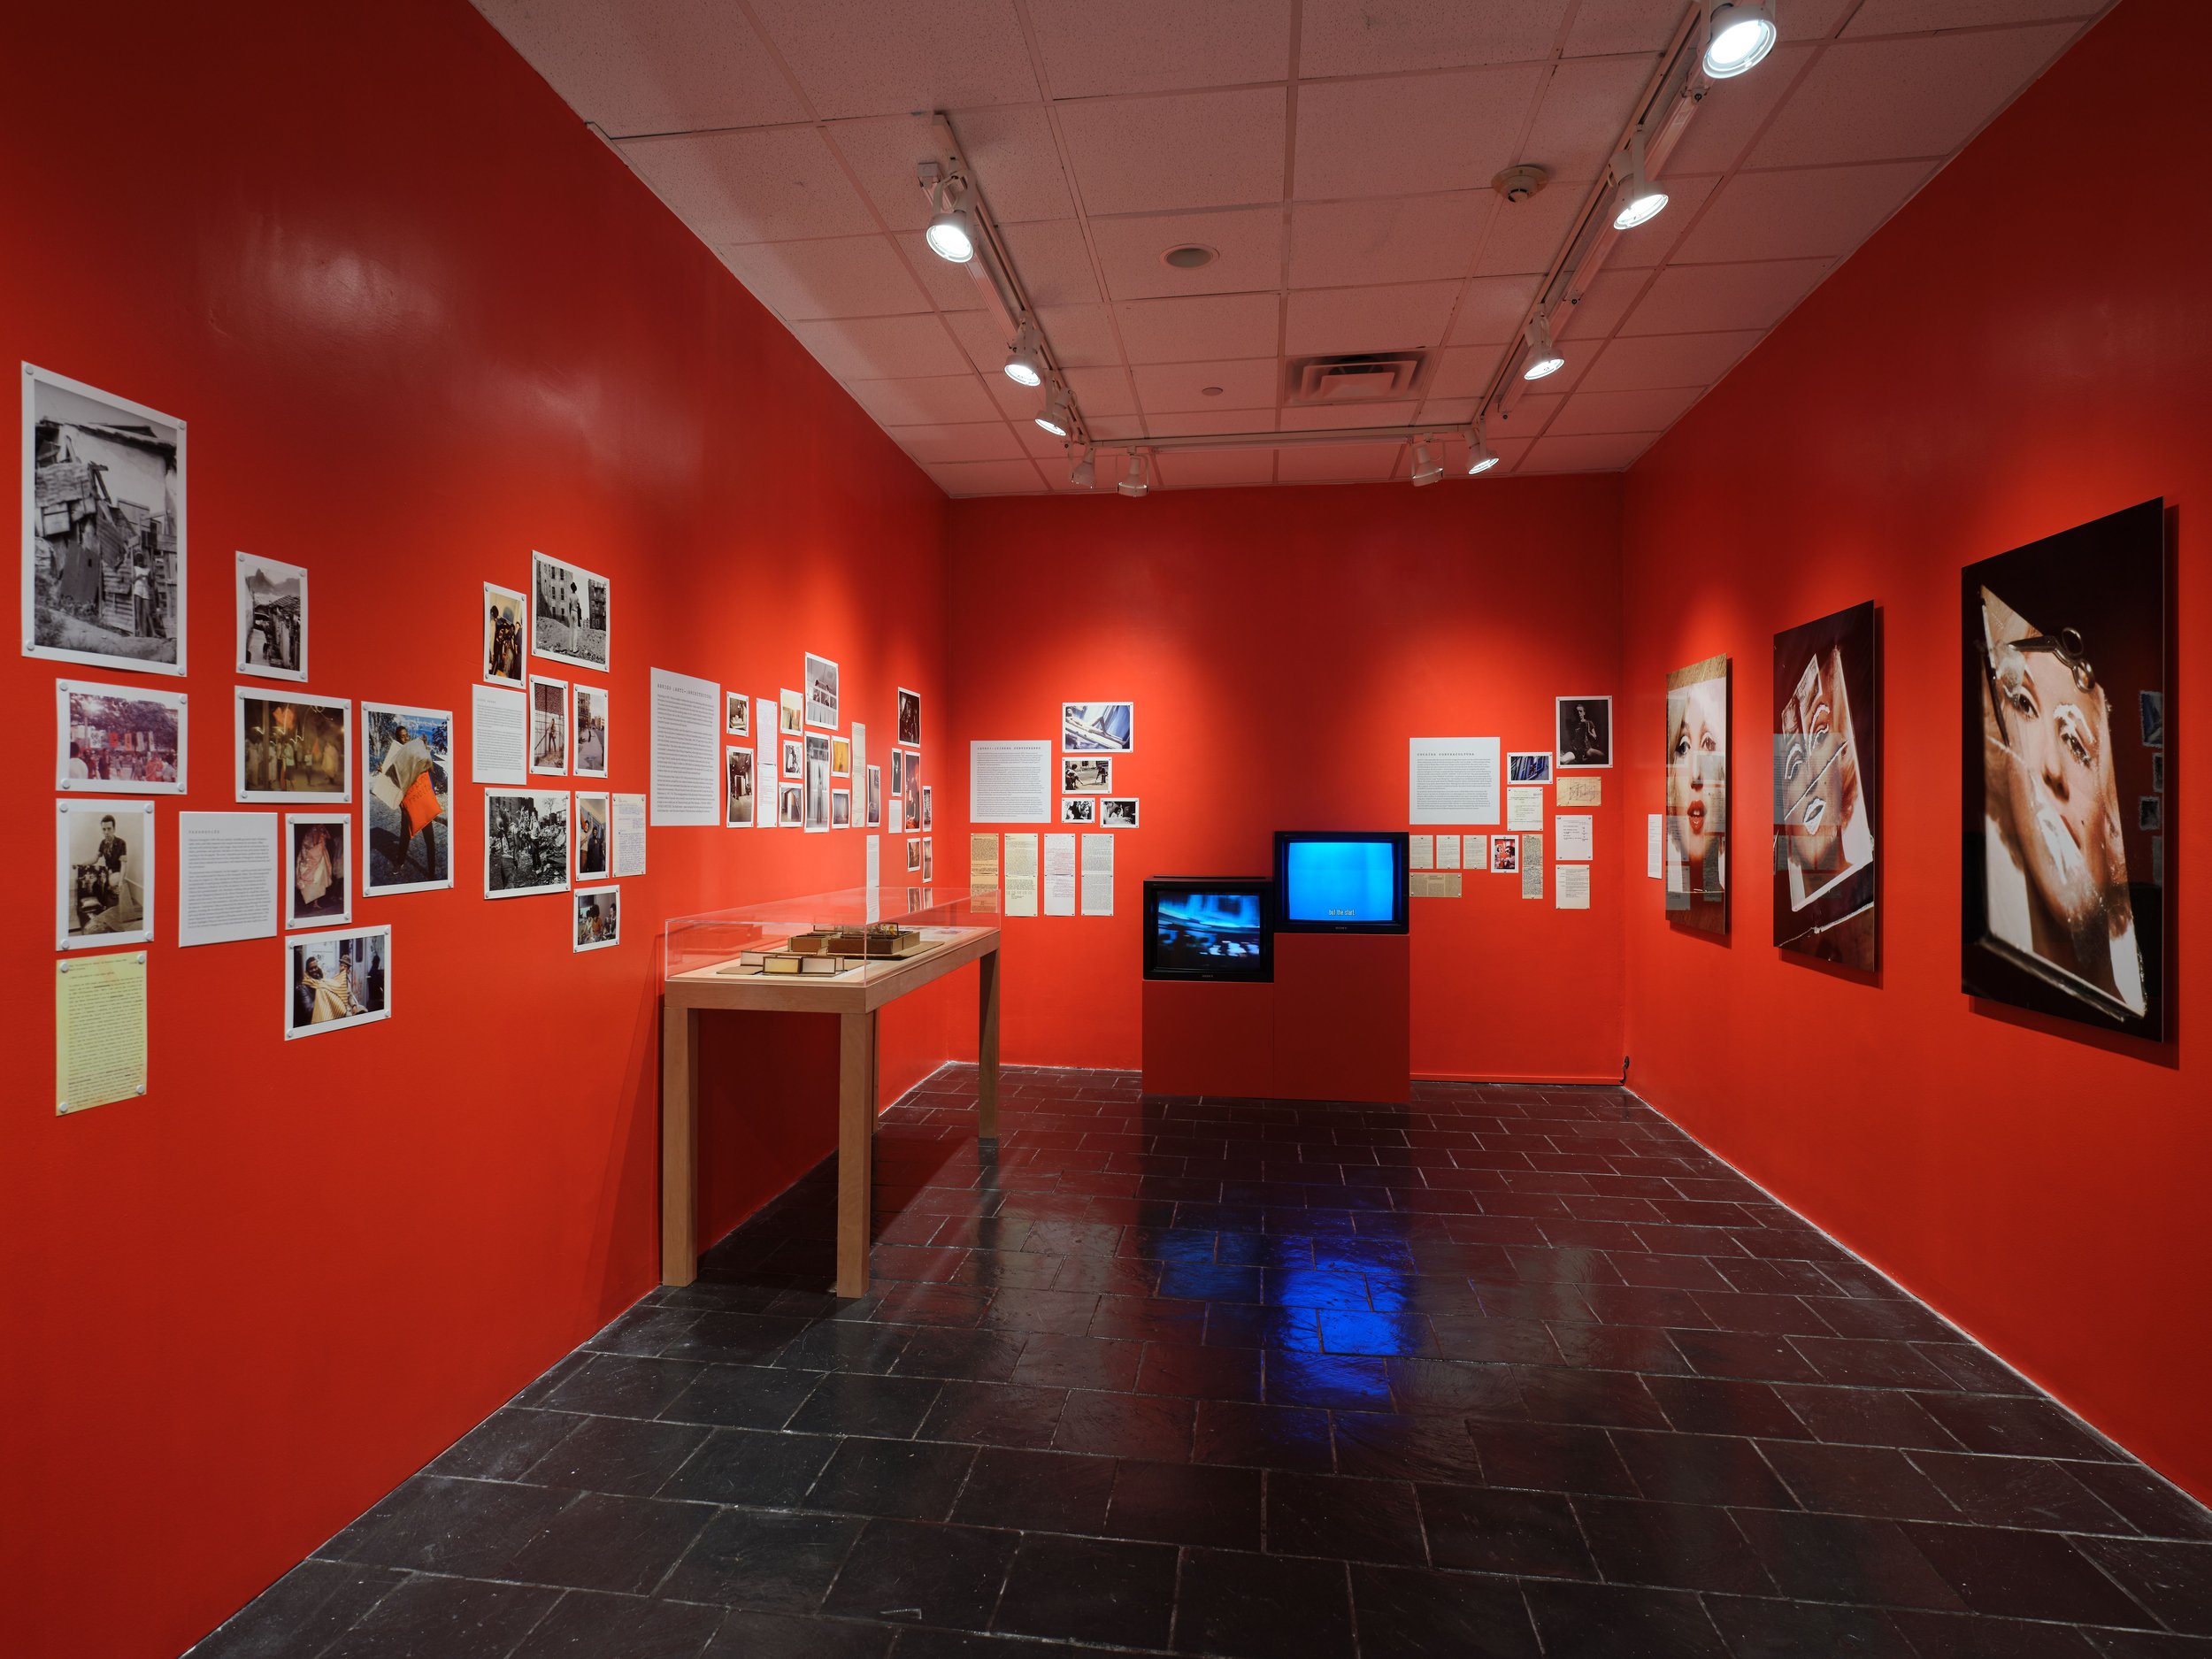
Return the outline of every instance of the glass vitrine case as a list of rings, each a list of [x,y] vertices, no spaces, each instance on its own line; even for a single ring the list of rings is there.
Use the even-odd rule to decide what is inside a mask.
[[[740,906],[669,920],[664,936],[664,979],[732,981],[790,979],[851,985],[889,974],[998,925],[998,892],[940,884],[926,887],[863,887]]]

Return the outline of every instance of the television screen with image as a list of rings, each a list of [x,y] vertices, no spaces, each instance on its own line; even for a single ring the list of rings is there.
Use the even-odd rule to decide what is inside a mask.
[[[1144,972],[1147,979],[1271,982],[1271,884],[1264,878],[1150,878],[1144,881]]]
[[[1407,883],[1408,842],[1406,832],[1278,832],[1276,837],[1277,926],[1283,931],[1401,933],[1408,931]]]

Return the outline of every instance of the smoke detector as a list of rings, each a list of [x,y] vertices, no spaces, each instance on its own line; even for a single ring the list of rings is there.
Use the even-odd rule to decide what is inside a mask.
[[[1509,204],[1525,202],[1541,191],[1548,182],[1550,175],[1547,170],[1540,166],[1524,164],[1507,168],[1493,177],[1492,186]]]

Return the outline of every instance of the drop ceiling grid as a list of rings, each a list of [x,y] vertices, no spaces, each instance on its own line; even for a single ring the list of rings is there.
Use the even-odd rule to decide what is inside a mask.
[[[1064,458],[1028,419],[1037,401],[997,373],[1003,345],[968,276],[925,253],[912,165],[928,154],[927,109],[948,109],[1095,437],[1117,444],[1226,426],[1287,430],[1361,419],[1284,403],[1284,364],[1399,315],[1389,346],[1428,345],[1437,362],[1415,419],[1462,426],[1515,342],[1498,339],[1521,284],[1532,296],[1596,188],[1593,177],[1654,77],[1691,0],[1456,0],[1378,12],[1360,0],[1217,0],[1202,13],[1115,0],[657,0],[611,12],[601,0],[474,0],[479,9],[941,484],[954,494],[1066,489]],[[1608,261],[1568,370],[1491,432],[1509,472],[1626,465],[1664,430],[1604,431],[1694,403],[2061,54],[2111,0],[1779,0],[1783,43],[1759,73],[1717,88],[1678,156],[1678,222]],[[1536,217],[1450,173],[1487,168],[1494,155],[1393,150],[1386,119],[1352,127],[1321,172],[1304,177],[1321,98],[1388,111],[1429,97],[1429,116],[1507,156],[1555,167]],[[1171,113],[1207,145],[1161,169],[1217,204],[1183,207],[1143,170],[1112,180],[1075,131]],[[1325,452],[1282,448],[1183,471],[1217,482],[1402,474],[1407,446],[1395,439]],[[1225,247],[1225,291],[1148,267],[1193,223]],[[1193,349],[1219,342],[1214,357],[1241,411],[1189,408]],[[1455,107],[1446,91],[1519,87],[1509,111]],[[1467,250],[1456,278],[1428,275],[1461,234]],[[1225,188],[1211,161],[1240,152],[1246,175]]]

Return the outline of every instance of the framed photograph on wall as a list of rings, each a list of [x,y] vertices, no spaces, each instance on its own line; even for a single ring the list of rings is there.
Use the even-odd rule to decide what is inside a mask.
[[[745,694],[726,691],[726,738],[749,739],[751,733],[750,699]]]
[[[880,829],[882,821],[883,795],[881,767],[872,764],[864,767],[864,827],[871,829]]]
[[[2124,804],[2152,791],[2151,750],[2125,739],[2151,707],[2163,710],[2167,681],[2165,503],[2153,499],[1962,570],[1963,768],[1962,987],[1969,994],[2156,1041],[2165,1035],[2166,895],[2150,829]]]
[[[1555,698],[1556,764],[1561,770],[1609,768],[1613,764],[1612,699],[1609,695],[1573,695]]]
[[[576,880],[608,878],[611,871],[612,822],[610,795],[579,792],[574,795],[572,821],[574,873]]]
[[[1773,933],[1777,948],[1870,973],[1878,966],[1877,836],[1879,774],[1878,612],[1870,601],[1775,635],[1772,685],[1773,803],[1774,817]]]
[[[834,731],[840,724],[839,666],[834,661],[808,652],[804,658],[804,726],[810,728]]]
[[[779,729],[781,735],[798,736],[803,733],[804,726],[804,703],[800,693],[786,687],[779,694]]]
[[[350,890],[354,876],[354,851],[351,838],[352,818],[348,814],[284,814],[286,888],[283,914],[284,929],[323,927],[351,922]]]
[[[756,807],[754,769],[755,753],[750,748],[729,747],[726,749],[725,823],[727,827],[749,827],[753,826]]]
[[[65,950],[148,942],[154,938],[155,813],[150,800],[84,800],[58,801],[57,849],[57,949]]]
[[[1547,751],[1509,751],[1507,755],[1507,779],[1509,783],[1528,786],[1548,785],[1553,781],[1553,755]]]
[[[574,564],[534,550],[532,574],[531,651],[535,656],[605,673],[610,666],[611,618],[611,581]]]
[[[609,775],[610,694],[606,687],[579,683],[572,686],[571,728],[574,776],[603,779]]]
[[[62,680],[56,681],[58,718],[57,787],[62,792],[137,795],[182,794],[186,787],[187,694],[172,690]]]
[[[1127,702],[1079,703],[1064,703],[1061,749],[1064,752],[1130,753],[1133,743],[1133,703]]]
[[[567,891],[570,887],[570,795],[565,790],[492,790],[485,793],[485,894],[488,899]]]
[[[276,693],[240,687],[234,689],[234,781],[236,800],[242,803],[301,804],[311,802],[349,804],[352,740],[351,701],[318,697],[303,693]]]
[[[304,568],[239,551],[235,557],[234,579],[236,626],[236,672],[250,677],[300,681],[307,679],[307,572]]]
[[[159,674],[185,673],[187,571],[185,423],[137,403],[25,363],[22,428],[23,546],[21,576],[23,655]]]
[[[826,832],[830,827],[830,738],[810,732],[804,736],[804,828],[808,833]]]
[[[481,678],[488,683],[515,688],[525,686],[526,597],[520,593],[486,581],[483,585],[485,609]]]
[[[392,992],[391,931],[388,926],[291,934],[285,940],[285,1033],[287,1039],[326,1033],[389,1018]]]
[[[1063,793],[1105,795],[1111,792],[1113,760],[1109,756],[1090,755],[1087,756],[1063,756],[1061,762]]]
[[[777,826],[782,828],[803,826],[803,785],[796,783],[779,782]]]
[[[920,693],[900,687],[897,691],[896,743],[918,748],[921,742],[921,699]]]
[[[529,679],[530,721],[528,770],[530,774],[565,776],[569,773],[568,682],[533,674]]]
[[[1728,840],[1731,669],[1727,657],[1719,655],[1667,675],[1663,904],[1670,920],[1705,932],[1723,934],[1729,931]]]
[[[455,720],[451,711],[373,703],[365,699],[361,704],[365,844],[361,866],[363,895],[449,888],[455,884],[453,826]]]
[[[618,944],[619,938],[619,887],[613,884],[576,889],[572,895],[574,912],[573,950],[580,952],[599,949]]]

